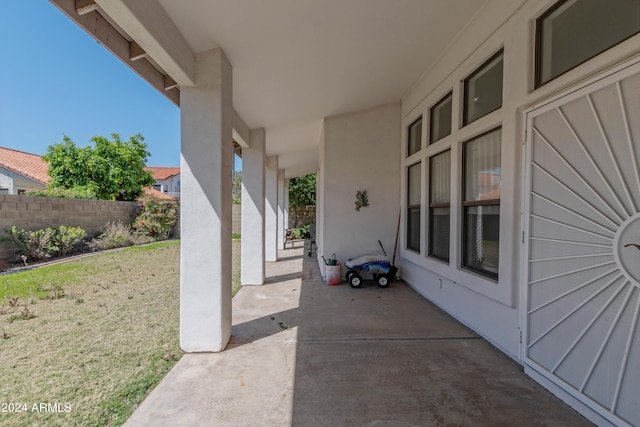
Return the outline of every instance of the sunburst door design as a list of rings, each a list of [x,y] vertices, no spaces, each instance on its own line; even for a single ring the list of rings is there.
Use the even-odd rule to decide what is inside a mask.
[[[640,138],[640,69],[637,65],[622,70],[528,113],[527,117],[528,149],[527,162],[528,188],[526,237],[528,241],[526,252],[527,266],[526,363],[616,424],[640,425],[640,178],[639,165]]]

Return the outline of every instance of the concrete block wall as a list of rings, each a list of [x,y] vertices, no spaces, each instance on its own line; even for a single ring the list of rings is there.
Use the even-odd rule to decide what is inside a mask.
[[[232,205],[232,233],[235,234],[241,234],[241,217],[242,205],[240,204],[236,204]]]
[[[39,197],[11,195],[0,195],[0,238],[6,237],[5,229],[15,226],[21,229],[34,230],[49,227],[57,227],[61,225],[81,227],[89,234],[97,234],[107,222],[120,221],[124,223],[131,223],[135,217],[137,203],[129,202]],[[11,242],[0,241],[0,258],[11,262],[15,261],[15,245]]]
[[[310,206],[289,207],[289,215],[288,228],[294,228],[299,227],[316,222],[316,205],[308,205]]]

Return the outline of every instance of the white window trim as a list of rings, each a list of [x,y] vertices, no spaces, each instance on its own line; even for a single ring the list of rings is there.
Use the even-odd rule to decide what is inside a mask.
[[[424,185],[427,186],[425,206],[426,205],[427,212],[425,212],[425,227],[429,227],[431,216],[429,211],[430,181],[430,159],[446,151],[450,151],[450,174],[453,178],[452,172],[454,164],[453,154],[450,145],[441,145],[439,150],[431,152],[425,157],[425,161],[427,164],[427,168]],[[452,229],[451,225],[455,220],[452,209],[452,191],[455,184],[450,180],[449,204],[450,214],[450,233],[449,256],[449,261],[445,261],[431,256],[429,254],[429,237],[428,232],[429,228],[425,232],[425,250],[424,255],[427,260],[434,261],[447,266],[451,265],[452,259],[455,264],[455,254],[452,254],[451,235]],[[439,142],[449,138],[450,135],[438,141]]]
[[[492,49],[478,52],[468,59],[466,68],[459,67],[449,80],[444,82],[404,118],[402,122],[401,143],[407,148],[408,127],[418,116],[423,116],[422,131],[422,150],[409,157],[404,157],[401,161],[402,172],[401,181],[402,200],[401,219],[401,229],[406,230],[407,184],[406,168],[418,161],[422,161],[421,236],[421,250],[419,254],[406,248],[406,233],[401,233],[400,257],[452,282],[508,306],[513,307],[517,288],[512,277],[514,269],[507,264],[517,262],[518,257],[508,253],[512,246],[508,241],[511,235],[512,223],[503,219],[514,214],[508,210],[509,203],[500,203],[500,247],[498,281],[468,269],[462,266],[462,207],[462,155],[464,143],[482,134],[502,126],[509,112],[504,107],[504,98],[502,107],[487,114],[464,126],[462,126],[464,98],[464,80],[499,51],[503,50],[503,62],[509,53],[501,43]],[[448,263],[428,256],[427,232],[428,228],[428,189],[429,157],[451,149],[450,230],[450,258]],[[430,129],[430,108],[452,91],[452,125],[451,134],[431,144],[426,144]],[[514,166],[506,175],[503,167],[503,180],[511,179],[518,168]],[[501,165],[509,164],[505,156],[511,151],[503,149],[501,155]],[[503,133],[503,148],[505,144],[505,138]],[[507,143],[516,144],[515,140]]]

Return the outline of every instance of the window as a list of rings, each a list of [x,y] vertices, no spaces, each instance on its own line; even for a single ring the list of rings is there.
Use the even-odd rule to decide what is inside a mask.
[[[422,116],[415,121],[408,127],[408,139],[407,156],[409,156],[421,150],[421,146],[422,122]]]
[[[20,190],[17,190],[17,194],[20,195],[24,195],[26,194],[26,190],[22,189],[18,189]]]
[[[451,133],[452,107],[452,93],[450,92],[430,109],[430,143],[433,143],[447,136]]]
[[[499,128],[465,143],[463,147],[463,243],[463,266],[474,271],[492,278],[498,279],[500,208],[501,174],[501,129]]]
[[[9,194],[9,189],[7,188],[0,188],[0,194]]]
[[[486,62],[464,81],[464,100],[463,125],[466,125],[489,113],[498,109],[502,106],[503,80],[503,52],[501,51]]]
[[[421,164],[417,163],[407,168],[407,216],[406,223],[407,229],[406,240],[408,249],[418,252],[420,251],[420,232],[421,198]]]
[[[428,255],[435,258],[449,263],[450,229],[450,149],[444,152],[429,158],[429,224]]]
[[[636,0],[564,0],[557,3],[536,21],[536,87],[540,86],[630,37],[640,32],[640,3]]]

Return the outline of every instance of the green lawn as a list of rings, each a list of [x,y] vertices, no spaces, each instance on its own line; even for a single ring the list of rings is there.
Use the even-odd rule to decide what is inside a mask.
[[[179,345],[179,241],[168,241],[104,254],[6,276],[0,276],[0,350],[0,404],[8,404],[0,412],[0,426],[86,426],[121,425],[148,393],[165,375],[181,356]],[[16,403],[27,412],[1,412],[16,408]],[[18,295],[15,308],[10,306],[10,296]]]
[[[86,426],[121,425],[181,357],[179,345],[179,241],[167,241],[144,246],[134,247],[0,277],[0,406],[0,426]],[[233,296],[240,288],[240,239],[233,239]],[[27,412],[3,412],[2,409],[15,411],[16,407]]]
[[[241,243],[240,239],[233,239],[232,242],[232,294],[234,297],[241,287],[240,276],[241,247]]]

